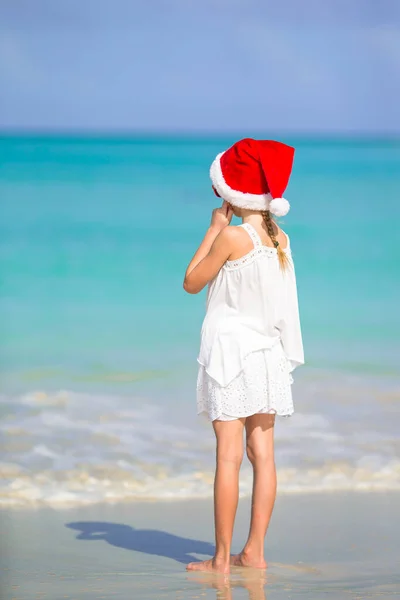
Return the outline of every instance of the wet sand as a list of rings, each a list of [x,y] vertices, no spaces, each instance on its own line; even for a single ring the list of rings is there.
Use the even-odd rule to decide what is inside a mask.
[[[310,600],[332,599],[397,598],[400,594],[400,493],[349,493],[282,496],[278,499],[266,544],[266,557],[270,564],[266,573],[234,568],[228,578],[185,572],[185,563],[211,555],[213,548],[212,506],[210,500],[203,501],[101,505],[57,511],[50,509],[1,511],[1,600],[74,599],[192,599],[197,598],[225,600],[241,599],[262,600],[266,598],[275,600],[302,598]],[[232,551],[239,551],[248,529],[249,499],[240,501]]]

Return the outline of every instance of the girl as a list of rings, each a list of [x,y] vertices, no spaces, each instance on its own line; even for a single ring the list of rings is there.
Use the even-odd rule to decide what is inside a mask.
[[[197,389],[198,413],[205,413],[212,422],[217,442],[216,470],[214,488],[214,505],[216,544],[215,556],[210,560],[188,564],[188,570],[229,572],[230,565],[265,568],[264,540],[274,505],[276,490],[273,438],[275,415],[289,416],[293,413],[290,372],[304,361],[298,307],[295,275],[288,236],[273,221],[271,214],[282,217],[290,208],[288,201],[280,197],[287,185],[292,168],[294,149],[278,142],[243,139],[215,158],[210,171],[214,192],[223,199],[222,207],[213,210],[210,227],[187,269],[183,288],[189,293],[199,293],[208,283],[207,312],[202,328]],[[239,471],[243,455],[243,430],[246,434],[246,451],[253,468],[252,512],[248,538],[241,553],[231,558],[230,549],[238,498]],[[243,219],[239,227],[229,226],[233,214]]]

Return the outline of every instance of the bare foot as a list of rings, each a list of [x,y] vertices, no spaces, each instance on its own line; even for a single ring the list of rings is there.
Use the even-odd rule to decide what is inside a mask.
[[[189,571],[195,571],[216,572],[225,574],[229,574],[230,569],[229,562],[227,564],[225,561],[217,560],[215,557],[212,559],[200,562],[193,562],[188,564],[186,568]]]
[[[267,569],[267,564],[263,557],[258,557],[252,556],[248,553],[242,551],[240,554],[231,556],[230,563],[233,566],[243,567],[247,567],[259,569]]]

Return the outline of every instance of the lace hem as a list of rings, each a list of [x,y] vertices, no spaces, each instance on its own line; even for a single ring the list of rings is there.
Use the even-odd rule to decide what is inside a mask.
[[[230,420],[250,416],[257,413],[265,413],[276,414],[280,416],[290,416],[294,411],[291,388],[292,380],[289,363],[280,344],[269,349],[257,351],[248,355],[245,360],[244,368],[231,383],[224,387],[221,386],[209,376],[204,367],[199,368],[197,384],[197,414],[206,413],[210,420]]]
[[[236,416],[226,415],[228,414],[223,413],[214,418],[211,418],[205,409],[198,412],[198,415],[202,415],[208,419],[206,420],[212,421],[216,420],[221,421],[231,421],[236,420],[240,418],[246,418],[255,414],[265,414],[276,415],[284,418],[288,418],[293,414],[294,410],[290,412],[286,413],[279,413],[275,410],[267,407],[263,407],[259,410],[258,410],[250,415],[248,414]]]

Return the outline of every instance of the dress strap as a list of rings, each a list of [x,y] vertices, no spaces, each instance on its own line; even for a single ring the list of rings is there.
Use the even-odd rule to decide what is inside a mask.
[[[290,250],[290,239],[287,233],[282,230],[281,230],[284,234],[286,238],[287,242],[287,244],[285,250]]]
[[[246,230],[250,237],[252,241],[255,248],[261,247],[263,245],[261,239],[259,235],[253,226],[249,223],[244,223],[240,225],[240,226]]]

